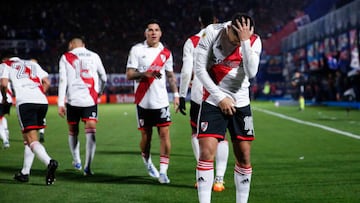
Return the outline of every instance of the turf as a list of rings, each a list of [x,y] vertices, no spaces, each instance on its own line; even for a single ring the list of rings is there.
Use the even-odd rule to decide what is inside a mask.
[[[56,106],[50,106],[48,113],[44,144],[50,156],[59,161],[59,167],[57,171],[57,180],[54,185],[45,186],[45,166],[35,158],[29,183],[20,183],[13,180],[13,174],[21,168],[23,157],[23,147],[22,138],[14,107],[8,120],[10,131],[10,149],[0,149],[0,202],[113,202],[130,203],[145,202],[156,203],[169,202],[180,203],[197,202],[197,192],[194,188],[195,179],[194,175],[196,163],[192,153],[190,137],[189,117],[172,112],[173,124],[171,128],[172,150],[168,175],[172,182],[168,185],[162,185],[148,176],[142,162],[139,150],[139,142],[140,136],[136,125],[134,104],[99,104],[99,121],[97,131],[97,149],[93,165],[94,177],[84,177],[81,172],[72,169],[71,158],[67,141],[67,128],[65,120],[58,116]],[[272,102],[253,102],[253,110],[256,139],[253,143],[252,156],[253,174],[249,202],[269,203],[306,202],[355,202],[360,202],[360,140],[319,128],[287,120],[264,112],[264,109],[301,120],[323,125],[360,136],[360,110],[347,111],[341,108],[320,107],[310,106],[304,111],[298,111],[296,106],[285,106],[275,107]],[[225,180],[226,191],[219,193],[213,193],[212,202],[227,203],[235,202],[235,187],[233,181],[234,156],[230,153]],[[158,167],[159,157],[159,140],[154,129],[152,148],[153,161]],[[84,160],[85,139],[83,129],[80,138],[82,159]]]

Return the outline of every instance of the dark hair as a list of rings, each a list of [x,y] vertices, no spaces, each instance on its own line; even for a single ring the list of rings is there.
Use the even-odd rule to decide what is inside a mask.
[[[254,27],[255,25],[255,23],[253,19],[248,15],[244,13],[236,13],[232,18],[232,22],[231,24],[238,28],[236,21],[237,19],[240,23],[241,22],[243,17],[244,19],[245,17],[246,23],[249,18],[250,20],[250,27]]]
[[[16,50],[5,50],[1,52],[1,57],[0,55],[1,60],[2,60],[10,58],[16,56],[15,51]],[[1,64],[1,61],[0,62]]]
[[[148,26],[148,25],[153,24],[158,24],[160,28],[161,26],[160,21],[154,18],[153,18],[149,20],[148,20],[145,25],[146,29]]]
[[[202,7],[200,11],[199,21],[205,26],[206,26],[213,23],[214,15],[214,9],[213,11],[212,7],[206,6],[208,7]]]

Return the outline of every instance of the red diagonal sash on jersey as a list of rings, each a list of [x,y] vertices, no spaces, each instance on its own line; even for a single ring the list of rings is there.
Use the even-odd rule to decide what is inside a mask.
[[[139,104],[155,79],[156,78],[152,77],[150,78],[144,78],[140,81],[135,93],[135,103],[138,104]],[[147,71],[147,72],[160,71],[161,67],[162,69],[166,61],[169,57],[170,56],[170,52],[168,49],[164,48],[155,59],[150,66]]]
[[[21,78],[21,75],[27,75],[30,80],[37,84],[38,84],[38,88],[39,88],[41,92],[45,94],[42,83],[40,80],[41,79],[37,76],[33,77],[31,71],[32,73],[31,67],[25,66],[23,68],[19,66],[16,66],[15,68],[18,72],[18,76],[19,74]],[[16,63],[16,61],[6,60],[8,61],[5,61],[6,64],[11,67],[13,63]]]
[[[89,92],[91,96],[92,97],[95,104],[97,104],[98,94],[95,89],[94,84],[95,83],[93,78],[92,77],[88,78],[83,77],[83,73],[88,71],[89,70],[85,69],[80,68],[80,76],[83,82],[88,85]],[[79,59],[78,58],[74,53],[68,52],[64,54],[66,58],[66,59],[71,65],[75,70],[76,68],[74,62]]]
[[[232,53],[225,58],[221,64],[217,64],[213,66],[210,70],[209,74],[215,84],[219,84],[222,80],[232,69],[232,67],[236,67],[237,66],[241,63],[242,59],[242,55],[240,53],[240,46],[238,46]],[[251,47],[257,38],[257,35],[252,35],[250,38],[250,41]],[[210,94],[204,87],[204,89],[203,100],[207,100],[206,99]],[[231,66],[229,65],[227,64],[231,64]]]

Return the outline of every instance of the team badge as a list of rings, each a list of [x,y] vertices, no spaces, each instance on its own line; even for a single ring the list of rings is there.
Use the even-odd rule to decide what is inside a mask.
[[[144,126],[144,119],[139,119],[139,122],[140,126]]]
[[[201,125],[201,130],[204,131],[206,131],[208,127],[208,122],[201,122],[200,127]]]

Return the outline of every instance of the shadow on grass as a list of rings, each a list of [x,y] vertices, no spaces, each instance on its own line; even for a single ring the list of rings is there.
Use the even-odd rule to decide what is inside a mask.
[[[98,150],[97,149],[96,154],[113,155],[137,155],[137,157],[140,157],[141,155],[142,154],[138,151],[120,151],[111,150],[113,151],[107,150]],[[193,157],[193,155],[191,154],[181,154],[171,153],[171,157]],[[155,152],[151,152],[152,157],[157,156],[159,156],[159,153]]]
[[[194,187],[191,185],[178,184],[174,183],[166,184],[160,184],[156,178],[152,178],[148,176],[134,176],[136,175],[128,176],[119,176],[111,174],[99,173],[95,173],[94,175],[90,176],[84,176],[80,173],[76,171],[68,169],[68,170],[58,172],[57,175],[59,181],[65,180],[68,182],[80,182],[108,184],[114,184],[137,185],[143,185],[162,186],[166,186],[180,188],[189,188],[193,189]]]
[[[73,182],[86,183],[109,184],[113,184],[136,185],[149,185],[162,187],[163,186],[179,188],[187,188],[191,189],[195,188],[191,185],[178,184],[174,183],[166,184],[160,184],[157,179],[146,176],[119,176],[111,174],[101,173],[96,173],[91,176],[84,176],[82,171],[77,171],[73,169],[67,169],[63,170],[58,170],[56,173],[56,178],[57,180],[55,184],[61,184],[61,182],[68,182],[66,183]],[[0,171],[1,171],[7,174],[12,174],[7,177],[4,177],[0,178],[0,184],[26,184],[42,186],[46,186],[45,183],[46,169],[42,170],[38,169],[32,169],[31,172],[28,183],[22,183],[17,181],[13,179],[15,174],[20,170],[18,168],[8,167],[0,167]],[[35,177],[39,178],[44,177],[44,184],[32,183],[31,179]]]

